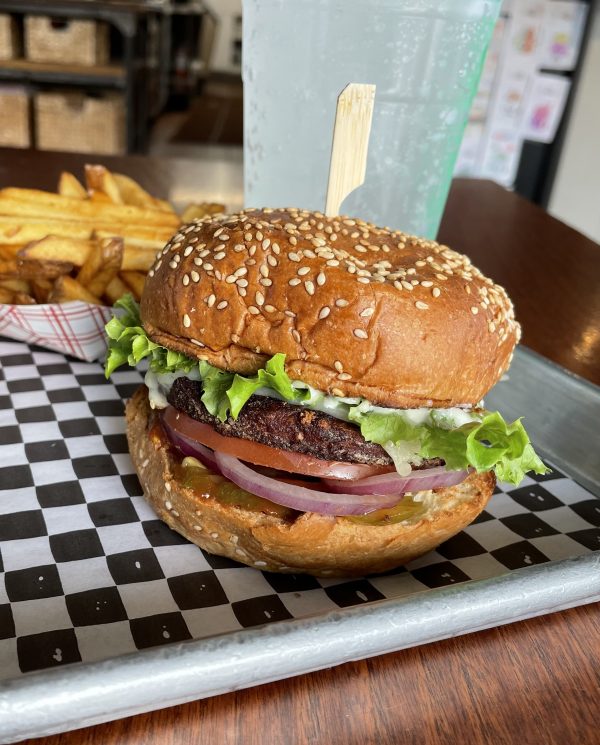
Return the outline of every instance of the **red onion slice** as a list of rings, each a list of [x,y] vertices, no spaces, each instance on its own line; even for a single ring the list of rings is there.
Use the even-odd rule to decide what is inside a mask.
[[[331,492],[341,492],[359,495],[382,495],[393,494],[397,496],[409,492],[451,487],[460,483],[470,474],[468,470],[454,471],[449,471],[442,466],[432,468],[412,471],[409,476],[403,477],[396,473],[383,474],[349,482],[342,483],[333,479],[322,479]]]
[[[378,509],[394,506],[402,498],[398,494],[382,496],[341,493],[334,494],[306,488],[274,479],[256,472],[236,458],[215,451],[214,454],[220,471],[226,478],[247,491],[276,503],[301,512],[312,512],[327,515],[363,515]]]

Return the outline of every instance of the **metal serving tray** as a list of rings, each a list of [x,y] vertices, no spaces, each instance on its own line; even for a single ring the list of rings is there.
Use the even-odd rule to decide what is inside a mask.
[[[0,684],[0,741],[9,742],[73,729],[239,689],[600,600],[600,502],[573,481],[555,475],[554,480],[527,481],[526,487],[500,492],[467,535],[471,548],[475,537],[483,545],[470,557],[459,538],[397,573],[352,582],[321,580],[317,585],[303,585],[303,578],[291,578],[281,586],[269,576],[279,603],[290,609],[297,598],[308,603],[290,619],[163,645],[122,655],[123,647],[107,659],[78,662],[39,672],[15,675]],[[598,457],[598,423],[600,419],[600,389],[571,374],[526,349],[517,350],[508,381],[498,384],[486,399],[486,407],[500,409],[508,418],[522,415],[539,452],[596,496],[600,495],[600,461]],[[66,371],[67,365],[81,384],[92,413],[102,390],[87,366],[12,343],[4,347],[14,365],[12,379],[33,376],[32,363],[42,376],[54,368]],[[253,599],[231,600],[240,587],[232,578],[264,582],[261,572],[216,561],[202,575],[217,574],[239,619],[244,617],[241,607]],[[78,592],[63,590],[81,652],[85,647],[85,619],[76,624],[82,596],[88,596],[83,580]],[[88,512],[98,516],[97,480],[77,473],[90,459],[69,452],[77,476],[90,492],[84,489]],[[163,562],[180,550],[187,557],[200,557],[201,552],[190,546],[171,546],[166,554],[160,554],[162,540],[152,544]],[[98,416],[104,439],[120,437],[105,405]],[[518,536],[530,538],[503,546],[492,529],[497,524],[505,533],[509,526]],[[110,534],[103,526],[97,528],[104,545],[101,561],[118,557],[117,566],[125,553],[110,555],[105,542]],[[130,479],[127,455],[111,455],[123,479]],[[142,523],[147,516],[138,495],[118,502],[133,502]],[[109,626],[135,625],[133,607],[126,603],[127,619]],[[118,394],[127,395],[134,380],[124,377]],[[31,502],[31,494],[24,488],[15,490],[17,499]],[[10,661],[15,639],[5,640],[5,658]],[[34,493],[53,499],[52,493],[36,487]],[[48,480],[47,470],[35,468],[31,471]],[[19,561],[11,548],[4,560]],[[125,600],[127,587],[114,580]],[[110,656],[110,636],[102,640]],[[349,607],[348,594],[354,593],[354,607]],[[57,665],[65,652],[56,648]],[[6,602],[0,586],[0,608]]]

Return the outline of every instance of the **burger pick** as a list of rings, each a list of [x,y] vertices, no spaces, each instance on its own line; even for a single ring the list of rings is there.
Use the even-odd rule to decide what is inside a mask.
[[[507,294],[471,264],[468,258],[442,245],[354,219],[292,209],[265,209],[204,218],[182,228],[157,256],[148,276],[139,308],[129,296],[118,303],[122,311],[108,323],[107,377],[120,365],[150,360],[144,384],[127,404],[127,435],[132,458],[146,497],[162,520],[203,549],[269,571],[345,576],[385,571],[418,557],[464,528],[479,514],[493,493],[496,478],[517,484],[527,471],[546,472],[520,421],[506,423],[500,414],[483,409],[482,398],[507,369],[521,332]]]

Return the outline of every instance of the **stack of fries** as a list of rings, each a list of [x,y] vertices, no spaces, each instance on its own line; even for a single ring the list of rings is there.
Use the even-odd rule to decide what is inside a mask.
[[[24,304],[45,303],[61,303],[78,300],[93,304],[112,304],[127,291],[139,299],[143,288],[145,276],[155,257],[182,222],[223,210],[223,206],[214,204],[190,205],[180,217],[168,202],[153,197],[128,176],[111,172],[99,165],[90,165],[85,168],[86,189],[73,174],[65,172],[61,175],[57,194],[30,189],[6,188],[0,190],[0,303]]]
[[[11,187],[0,189],[0,333],[65,351],[85,359],[95,359],[103,348],[102,319],[110,316],[107,307],[129,291],[139,300],[143,289],[146,274],[156,256],[182,223],[223,211],[224,206],[219,204],[190,204],[180,216],[170,203],[152,196],[130,177],[111,172],[101,165],[87,165],[85,169],[85,188],[72,173],[62,172],[57,193]],[[55,305],[77,302],[77,306],[64,306],[58,315]]]

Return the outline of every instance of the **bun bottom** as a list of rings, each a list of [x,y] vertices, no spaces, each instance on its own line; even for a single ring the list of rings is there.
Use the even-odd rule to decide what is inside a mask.
[[[404,564],[431,550],[472,522],[483,509],[493,493],[495,482],[493,472],[473,473],[457,486],[419,494],[426,506],[419,516],[388,525],[358,524],[347,518],[326,516],[314,513],[304,513],[292,522],[271,515],[220,502],[214,498],[201,496],[177,481],[174,475],[176,464],[162,428],[153,426],[157,418],[149,405],[146,386],[142,386],[126,405],[127,435],[131,456],[146,498],[159,517],[173,529],[203,549],[265,571],[289,573],[305,573],[317,576],[355,576],[383,572]]]

